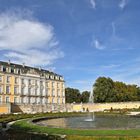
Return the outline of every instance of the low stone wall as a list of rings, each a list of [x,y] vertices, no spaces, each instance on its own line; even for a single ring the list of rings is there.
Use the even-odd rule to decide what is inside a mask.
[[[81,111],[102,111],[107,109],[108,110],[112,108],[113,109],[121,109],[128,108],[126,109],[140,108],[140,102],[119,102],[115,103],[116,102],[112,103],[101,103],[87,104],[71,104],[74,112],[75,110],[76,112]]]
[[[48,104],[44,105],[36,104],[0,104],[0,114],[15,113],[19,112],[26,113],[31,113],[48,112],[80,112],[91,111],[89,112],[96,111],[102,111],[107,109],[108,110],[112,108],[113,109],[122,109],[126,108],[130,109],[135,108],[140,108],[140,102],[120,102],[118,103],[103,103],[85,104],[81,104],[83,103],[77,104]]]
[[[44,105],[36,104],[12,104],[11,109],[12,107],[12,111],[10,112],[14,113],[18,112],[27,113],[33,113],[48,112],[66,112],[65,104],[58,104],[60,105],[56,104],[48,104]]]

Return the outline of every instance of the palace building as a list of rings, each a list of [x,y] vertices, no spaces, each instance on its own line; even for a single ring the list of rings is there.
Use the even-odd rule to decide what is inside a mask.
[[[42,105],[47,104],[65,104],[65,91],[64,80],[62,76],[44,69],[38,68],[23,65],[15,64],[10,62],[4,62],[0,61],[0,104],[4,103],[23,104],[38,104]]]

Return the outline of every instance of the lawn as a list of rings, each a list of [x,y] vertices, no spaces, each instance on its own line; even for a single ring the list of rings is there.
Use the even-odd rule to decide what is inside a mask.
[[[45,114],[39,114],[23,117],[22,115],[22,118],[31,118],[29,119],[18,121],[12,125],[12,127],[13,131],[18,132],[31,133],[36,132],[40,134],[41,135],[46,133],[50,135],[59,135],[59,134],[63,135],[67,135],[67,140],[140,140],[140,129],[136,129],[120,130],[90,130],[74,129],[66,128],[68,129],[62,128],[52,128],[44,126],[40,126],[33,123],[32,122],[31,120],[34,119],[42,117],[49,117],[47,118],[54,117],[66,117],[73,116],[86,115],[82,113],[47,113]],[[114,115],[116,114],[111,114]]]

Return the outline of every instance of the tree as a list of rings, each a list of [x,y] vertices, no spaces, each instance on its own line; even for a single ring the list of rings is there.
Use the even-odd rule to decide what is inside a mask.
[[[75,102],[76,103],[80,103],[81,101],[81,95],[79,90],[77,89],[71,88],[67,88],[65,89],[66,103],[71,103]]]
[[[93,90],[94,96],[94,102],[110,102],[114,99],[112,98],[114,91],[114,84],[112,79],[110,78],[103,77],[99,77],[96,81],[94,85],[94,92]]]
[[[140,87],[139,87],[136,85],[128,85],[122,82],[116,81],[115,82],[110,78],[103,77],[99,77],[96,81],[94,85],[94,101],[97,102],[118,102],[135,101],[140,101]]]
[[[88,91],[83,91],[81,95],[81,102],[86,103],[90,102],[89,101],[90,92]]]

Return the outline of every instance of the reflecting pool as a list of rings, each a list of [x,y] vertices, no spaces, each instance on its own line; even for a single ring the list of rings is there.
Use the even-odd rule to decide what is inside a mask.
[[[135,116],[121,115],[94,115],[94,121],[84,121],[87,120],[87,116],[73,117],[63,118],[59,118],[47,120],[45,120],[37,122],[38,125],[61,128],[69,128],[86,129],[135,129],[140,128],[140,118]]]

